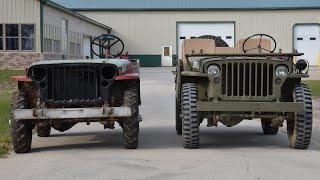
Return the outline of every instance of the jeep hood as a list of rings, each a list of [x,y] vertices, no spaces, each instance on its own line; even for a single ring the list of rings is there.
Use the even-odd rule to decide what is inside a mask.
[[[126,72],[130,63],[128,60],[124,59],[76,59],[72,60],[42,60],[32,63],[29,68],[30,70],[32,67],[39,66],[44,66],[42,65],[48,66],[52,65],[71,64],[82,64],[80,65],[87,64],[102,64],[100,65],[109,64],[115,66],[120,70],[123,71],[119,73],[121,73]]]

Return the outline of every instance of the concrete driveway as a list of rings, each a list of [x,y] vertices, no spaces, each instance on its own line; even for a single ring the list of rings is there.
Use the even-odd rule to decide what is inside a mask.
[[[174,121],[174,86],[173,77],[170,73],[171,68],[143,68],[142,73],[142,97],[143,105],[140,110],[144,120],[141,124],[140,143],[140,148],[136,150],[128,150],[122,149],[121,131],[119,127],[112,131],[104,130],[100,124],[94,124],[90,126],[79,124],[69,131],[62,133],[54,131],[52,136],[47,138],[39,138],[34,135],[32,153],[20,155],[10,154],[8,158],[0,159],[0,179],[126,179],[221,179],[228,180],[241,179],[245,180],[252,179],[297,179],[320,180],[320,132],[315,130],[312,142],[309,150],[295,150],[289,148],[286,134],[282,131],[276,136],[263,136],[259,121],[248,121],[232,128],[226,128],[221,125],[217,128],[207,128],[203,123],[201,129],[201,149],[187,150],[182,148],[181,137],[175,134]]]

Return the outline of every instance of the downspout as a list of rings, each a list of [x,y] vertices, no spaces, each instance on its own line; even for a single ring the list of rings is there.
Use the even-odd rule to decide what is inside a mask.
[[[40,39],[41,49],[41,53],[45,52],[44,51],[44,7],[47,3],[47,0],[40,0]]]

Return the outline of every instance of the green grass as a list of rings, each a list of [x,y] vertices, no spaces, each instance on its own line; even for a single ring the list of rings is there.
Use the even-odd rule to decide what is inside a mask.
[[[12,76],[19,75],[24,75],[25,73],[25,71],[23,70],[1,70],[0,68],[0,83],[2,83],[10,81],[10,77]]]
[[[16,88],[17,87],[16,82],[10,80],[10,77],[16,75],[24,75],[26,71],[20,70],[0,70],[0,157],[4,156],[6,154],[10,151],[11,147],[10,141],[11,141],[9,125],[8,120],[9,122],[10,111],[11,101],[11,97],[13,92]]]
[[[316,97],[320,97],[320,80],[307,80],[305,81],[302,82],[306,84],[310,87],[312,95],[312,96]]]
[[[10,143],[11,139],[10,137],[9,122],[8,124],[10,108],[11,101],[11,97],[12,91],[7,89],[5,90],[0,90],[0,114],[0,158],[3,154],[4,156],[10,149],[11,148]]]

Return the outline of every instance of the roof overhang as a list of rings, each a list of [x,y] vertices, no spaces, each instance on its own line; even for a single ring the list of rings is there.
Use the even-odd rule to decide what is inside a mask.
[[[112,28],[96,21],[89,18],[81,14],[76,12],[73,10],[67,8],[54,2],[50,0],[38,0],[48,6],[59,10],[64,12],[68,14],[76,17],[80,19],[90,23],[94,25],[98,26],[107,30],[110,31],[112,30]]]

